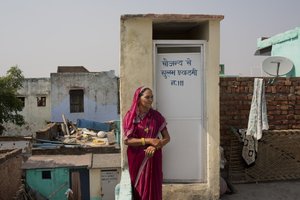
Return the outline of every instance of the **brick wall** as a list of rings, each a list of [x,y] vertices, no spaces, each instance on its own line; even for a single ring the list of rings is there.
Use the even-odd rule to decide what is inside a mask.
[[[22,163],[22,159],[21,154],[22,150],[20,149],[15,149],[17,150],[5,151],[0,151],[0,192],[0,200],[5,200],[12,199],[14,198],[21,185],[22,172],[21,167]]]
[[[242,128],[247,128],[249,112],[252,99],[254,79],[253,77],[236,77],[232,78],[222,77],[220,79],[220,123],[221,145],[224,149],[227,160],[229,160],[228,150],[230,149],[230,144],[232,133],[229,127]],[[296,77],[292,78],[276,78],[273,84],[268,84],[269,80],[273,78],[265,78],[265,93],[267,104],[267,111],[270,130],[300,129],[300,78]]]

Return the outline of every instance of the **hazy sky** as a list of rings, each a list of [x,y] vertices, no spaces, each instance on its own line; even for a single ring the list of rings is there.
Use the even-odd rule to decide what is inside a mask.
[[[253,68],[257,72],[264,57],[254,55],[258,38],[262,36],[272,36],[300,26],[300,18],[299,14],[300,0],[195,0],[111,0],[107,1],[95,0],[0,0],[0,76],[4,75],[11,66],[18,65],[23,72],[26,78],[41,77],[50,77],[50,72],[56,72],[58,66],[84,66],[90,71],[101,71],[114,70],[119,76],[120,38],[120,16],[124,14],[145,14],[149,13],[164,14],[201,14],[222,15],[226,17],[221,22],[221,63],[225,64],[226,74],[250,76]]]

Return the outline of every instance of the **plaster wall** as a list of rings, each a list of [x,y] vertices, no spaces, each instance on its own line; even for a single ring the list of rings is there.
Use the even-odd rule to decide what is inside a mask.
[[[102,186],[101,175],[101,170],[105,170],[109,169],[113,170],[117,170],[118,174],[120,174],[120,167],[115,168],[111,167],[113,168],[92,168],[89,170],[90,182],[90,199],[93,200],[101,200],[102,194],[105,195],[101,188],[104,186]],[[120,176],[117,177],[118,181],[120,181]]]
[[[294,70],[292,72],[292,76],[300,77],[300,60],[299,56],[300,50],[300,38],[298,37],[291,40],[286,41],[282,43],[275,44],[272,46],[272,50],[271,55],[274,56],[281,56],[285,57],[289,59],[293,62],[294,66]],[[299,30],[299,36],[300,34],[300,28]]]
[[[56,122],[63,122],[62,115],[63,113],[67,119],[75,123],[78,118],[102,122],[106,121],[119,119],[118,110],[118,78],[114,75],[114,71],[109,71],[105,72],[97,72],[75,73],[52,73],[51,76],[51,121]],[[70,113],[70,98],[69,91],[72,89],[82,89],[84,92],[84,112],[76,113]]]
[[[28,154],[32,153],[31,152],[32,145],[30,140],[25,140],[19,139],[21,140],[16,140],[13,138],[10,140],[0,140],[0,152],[1,150],[16,149],[22,149],[22,153]]]
[[[137,19],[125,20],[121,22],[121,46],[120,81],[120,108],[122,119],[127,111],[130,107],[135,90],[142,85],[151,87],[153,84],[153,80],[152,43],[152,20],[145,18],[135,18]],[[121,164],[125,168],[127,164],[126,146],[121,145],[121,153],[122,151]]]
[[[208,34],[208,40],[206,60],[207,61],[205,74],[206,80],[206,91],[205,91],[207,111],[206,115],[207,117],[207,147],[208,166],[207,167],[208,182],[209,197],[213,199],[218,199],[219,191],[219,179],[220,163],[219,146],[220,142],[219,123],[219,60],[220,56],[219,52],[220,46],[220,21],[209,21]]]
[[[101,170],[99,169],[91,168],[93,169],[89,169],[90,187],[90,196],[91,200],[101,200]]]
[[[133,95],[136,89],[142,85],[149,86],[153,86],[153,81],[152,42],[152,20],[145,18],[135,18],[137,19],[126,20],[122,22],[121,27],[121,51],[120,76],[121,82],[120,86],[121,100],[122,104],[120,108],[121,109],[121,113],[125,113],[130,107]]]
[[[70,186],[69,168],[61,167],[59,168],[44,168],[46,169],[40,168],[26,169],[25,173],[26,175],[26,182],[28,186],[36,190],[37,191],[42,195],[48,199],[56,200],[60,200],[65,199],[66,196],[65,193]],[[42,178],[42,175],[43,171],[49,171],[51,175],[50,174],[51,178],[49,179]]]
[[[300,27],[296,27],[296,28],[276,35],[266,39],[260,38],[258,39],[257,44],[258,49],[262,49],[266,48],[271,47],[271,56],[281,56],[285,57],[289,59],[293,62],[294,66],[294,69],[285,76],[290,77],[295,77],[293,76],[299,77],[300,75],[300,60],[299,56],[300,48]]]
[[[200,21],[204,30],[198,30],[201,35],[194,39],[201,39],[207,41],[205,60],[205,103],[206,107],[205,124],[205,132],[207,140],[207,165],[206,169],[207,175],[207,180],[205,183],[185,184],[167,184],[163,185],[163,199],[219,199],[219,142],[220,138],[219,133],[219,75],[220,22],[223,17],[207,16],[201,16],[177,15],[173,16],[167,15],[148,15],[139,15],[121,18],[121,52],[120,75],[120,102],[121,120],[130,106],[135,89],[142,85],[153,87],[154,80],[153,71],[154,66],[153,59],[154,58],[153,51],[152,25],[153,21],[169,22],[175,19],[182,23],[191,21],[195,22]],[[122,167],[127,168],[126,146],[122,145]]]
[[[29,78],[24,80],[23,87],[17,91],[19,97],[25,97],[25,105],[23,109],[20,113],[24,116],[25,121],[25,125],[21,126],[18,126],[11,123],[6,124],[6,128],[7,130],[3,133],[6,135],[34,135],[36,131],[46,126],[46,121],[50,121],[51,115],[50,108],[51,110],[50,91],[50,78]],[[37,106],[37,98],[41,97],[46,97],[46,106]]]

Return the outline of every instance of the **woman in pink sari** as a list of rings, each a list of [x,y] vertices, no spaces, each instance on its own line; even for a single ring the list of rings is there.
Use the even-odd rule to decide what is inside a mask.
[[[125,144],[128,145],[127,151],[129,171],[132,185],[133,187],[133,192],[134,200],[162,200],[162,181],[163,177],[162,170],[162,147],[170,141],[170,137],[166,126],[166,122],[163,116],[157,111],[152,108],[153,97],[152,90],[146,87],[141,87],[136,90],[130,110],[126,114],[123,121],[124,139]],[[161,139],[158,137],[159,131],[162,135]]]

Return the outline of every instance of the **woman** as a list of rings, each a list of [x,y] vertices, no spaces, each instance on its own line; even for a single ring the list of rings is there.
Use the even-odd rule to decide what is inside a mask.
[[[126,114],[123,121],[124,139],[125,144],[128,145],[127,151],[129,171],[132,185],[133,187],[133,192],[134,200],[162,200],[162,152],[161,148],[171,140],[166,126],[166,122],[163,116],[156,110],[152,109],[153,98],[152,89],[145,87],[141,87],[136,90],[130,110]],[[161,132],[162,138],[158,138],[158,133]]]

